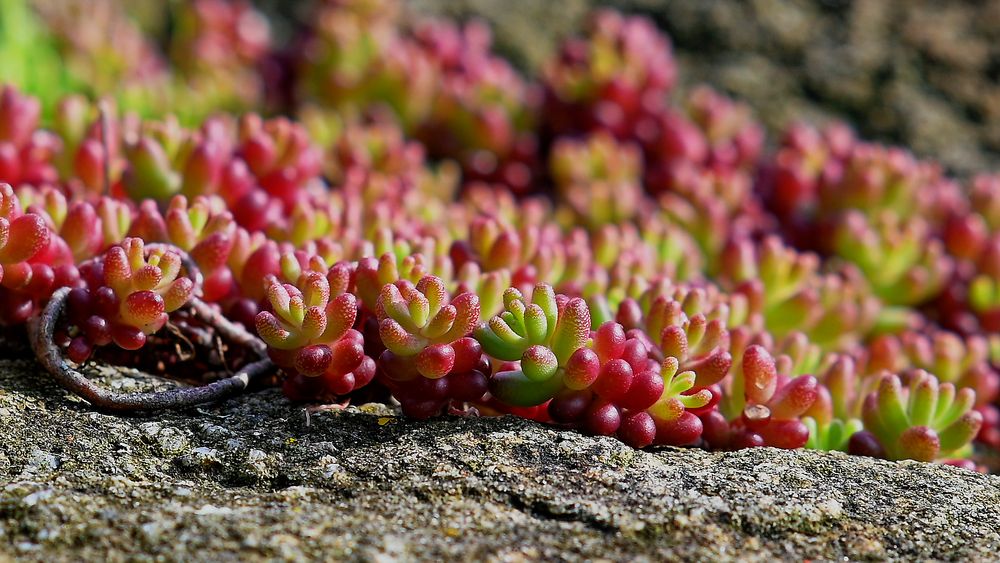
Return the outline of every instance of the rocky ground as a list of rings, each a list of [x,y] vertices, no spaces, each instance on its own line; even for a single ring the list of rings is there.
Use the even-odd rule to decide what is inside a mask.
[[[257,560],[261,559],[434,560],[680,560],[923,559],[992,560],[1000,546],[1000,478],[921,463],[896,463],[832,454],[756,449],[728,454],[676,449],[637,451],[609,438],[592,438],[515,419],[448,418],[425,423],[403,420],[381,404],[315,412],[290,404],[274,391],[253,394],[195,411],[143,417],[102,415],[54,386],[31,360],[0,359],[0,560]],[[105,384],[128,390],[167,385],[150,377],[104,371],[95,374]],[[4,350],[3,358],[22,358],[23,350]]]

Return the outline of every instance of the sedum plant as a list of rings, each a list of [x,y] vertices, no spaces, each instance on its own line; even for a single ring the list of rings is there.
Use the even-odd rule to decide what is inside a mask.
[[[171,41],[149,41],[129,24],[128,42],[143,47],[122,60],[123,89],[169,104],[169,85],[182,80],[214,110],[249,106],[257,111],[189,120],[206,108],[150,120],[116,109],[136,106],[67,96],[47,116],[42,103],[10,85],[0,90],[0,324],[10,331],[26,330],[39,363],[60,383],[102,410],[125,411],[183,408],[219,400],[253,386],[277,385],[293,401],[329,404],[382,400],[409,417],[511,415],[623,441],[637,448],[662,446],[810,448],[974,466],[976,449],[1000,448],[999,188],[995,176],[976,177],[966,187],[903,149],[864,142],[844,127],[792,126],[774,151],[747,106],[704,87],[671,101],[676,69],[666,36],[646,19],[598,11],[581,36],[567,39],[535,80],[493,53],[488,29],[478,22],[404,22],[394,1],[342,0],[317,4],[295,49],[272,51],[268,26],[247,4],[205,0],[184,6]],[[134,365],[199,384],[156,393],[117,393],[83,376],[96,363]],[[72,66],[88,68],[106,55],[106,37],[66,25],[65,14],[50,12],[61,45],[80,44]],[[155,57],[154,45],[170,45],[170,57]],[[304,118],[264,117],[273,108]],[[119,22],[122,14],[101,12],[103,20]]]

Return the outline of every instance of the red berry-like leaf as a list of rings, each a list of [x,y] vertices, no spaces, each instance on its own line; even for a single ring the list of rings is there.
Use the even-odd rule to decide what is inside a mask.
[[[626,336],[624,328],[619,324],[612,321],[609,321],[602,324],[595,333],[594,340],[594,350],[598,355],[603,363],[612,359],[621,357],[625,350]]]
[[[592,386],[593,390],[600,396],[608,401],[617,402],[625,396],[632,384],[634,376],[632,368],[626,361],[619,359],[614,359],[603,365],[600,370],[599,375],[597,379]]]
[[[611,435],[618,431],[621,424],[621,415],[620,411],[614,404],[604,401],[594,401],[584,413],[584,423],[585,427],[589,432],[600,435]]]
[[[124,322],[141,329],[146,332],[154,328],[158,328],[166,321],[164,299],[158,294],[151,291],[138,291],[128,295],[122,305],[121,316]]]
[[[618,437],[627,444],[636,448],[642,448],[651,445],[656,438],[657,428],[653,419],[647,412],[637,412],[626,415],[623,419],[617,433]]]
[[[327,370],[328,373],[335,373],[342,374],[352,372],[360,366],[364,359],[364,350],[363,345],[359,340],[351,338],[343,338],[336,343],[331,347],[332,353],[332,360]]]
[[[777,372],[773,358],[762,346],[752,345],[744,353],[742,361],[742,367],[745,384],[745,392],[747,400],[757,403],[765,403],[770,400],[774,393],[777,385]]]
[[[909,458],[921,461],[933,461],[937,456],[940,451],[940,442],[937,433],[933,430],[925,426],[914,426],[906,429],[899,438],[899,447]]]
[[[701,436],[703,429],[702,421],[696,416],[690,412],[686,412],[676,419],[667,421],[654,418],[657,430],[654,443],[661,445],[668,445],[681,446],[694,444]]]
[[[570,389],[580,390],[591,386],[597,379],[600,374],[601,366],[599,357],[596,352],[588,348],[579,348],[569,359],[565,367],[564,381],[566,386]]]
[[[662,395],[664,388],[663,379],[657,369],[645,369],[635,374],[631,384],[624,396],[619,399],[618,403],[621,407],[633,410],[645,410],[654,404]]]
[[[818,383],[814,377],[806,375],[792,379],[776,392],[769,404],[772,418],[779,420],[791,420],[799,417],[811,407],[818,397]]]
[[[433,379],[437,379],[443,377],[453,370],[455,363],[455,352],[451,345],[447,344],[439,344],[437,345],[432,345],[422,350],[417,354],[416,359],[417,370],[425,377]]]
[[[312,377],[318,376],[324,373],[330,366],[333,360],[334,354],[328,346],[324,345],[312,345],[298,350],[295,357],[294,364],[295,369],[301,374]]]
[[[10,223],[5,245],[0,249],[0,263],[9,264],[26,261],[32,258],[40,251],[48,246],[51,234],[43,219],[39,215],[27,214],[14,219]]]

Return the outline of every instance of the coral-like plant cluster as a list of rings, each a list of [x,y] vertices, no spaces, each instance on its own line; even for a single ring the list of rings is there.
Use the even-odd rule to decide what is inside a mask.
[[[702,86],[672,101],[676,70],[668,39],[649,21],[601,10],[580,37],[567,39],[534,82],[491,52],[489,30],[477,23],[401,23],[397,4],[386,0],[338,0],[317,4],[299,54],[283,65],[283,80],[303,119],[215,116],[190,129],[171,117],[151,121],[68,96],[42,128],[38,102],[7,86],[0,94],[0,317],[11,328],[27,323],[35,351],[53,376],[103,408],[120,409],[178,407],[213,400],[251,385],[276,384],[293,400],[328,403],[375,400],[396,402],[407,417],[510,414],[619,439],[636,447],[668,444],[727,449],[760,446],[828,449],[895,459],[911,458],[976,468],[973,444],[1000,449],[1000,177],[984,175],[963,184],[905,150],[861,141],[844,126],[793,125],[770,153],[748,107]],[[267,74],[267,29],[244,4],[201,1],[179,23],[182,42],[171,51],[207,81],[216,70],[256,89]],[[176,374],[183,363],[202,385],[165,394],[119,395],[95,388],[78,370],[92,361],[130,362]]]

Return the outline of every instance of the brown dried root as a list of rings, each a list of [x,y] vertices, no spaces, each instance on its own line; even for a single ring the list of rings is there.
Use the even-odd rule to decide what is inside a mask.
[[[56,326],[66,307],[69,288],[63,288],[56,291],[41,314],[31,320],[28,327],[30,343],[38,360],[60,385],[100,408],[120,412],[181,409],[216,401],[244,391],[253,381],[271,374],[277,369],[266,354],[266,347],[261,341],[238,324],[227,320],[214,308],[197,298],[193,299],[191,305],[196,315],[219,332],[225,338],[236,344],[248,347],[259,359],[246,365],[231,376],[199,387],[180,388],[157,392],[119,393],[98,386],[67,363],[54,339]]]

